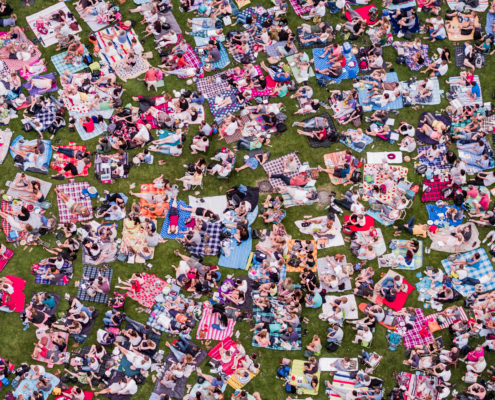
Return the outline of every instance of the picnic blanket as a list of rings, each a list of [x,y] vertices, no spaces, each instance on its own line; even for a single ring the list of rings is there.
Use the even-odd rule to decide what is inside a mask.
[[[56,331],[57,332],[42,331],[37,337],[39,342],[46,342],[43,347],[48,351],[44,357],[42,351],[35,357],[33,352],[32,358],[36,361],[47,363],[51,369],[54,365],[58,365],[62,364],[67,361],[65,356],[64,351],[59,351],[55,345],[53,339],[59,338],[63,338],[66,345],[65,350],[66,352],[69,338],[69,333]]]
[[[50,160],[52,155],[51,140],[42,139],[45,147],[44,153],[40,154],[37,159],[33,159],[35,153],[29,152],[24,159],[22,156],[17,157],[14,151],[10,149],[10,154],[14,159],[14,164],[22,170],[27,171],[47,174]],[[11,147],[17,150],[21,150],[25,146],[36,146],[38,139],[28,140],[21,135],[19,135],[11,142]]]
[[[406,65],[413,71],[418,71],[431,64],[432,61],[428,54],[429,49],[429,45],[425,44],[421,44],[418,48],[417,46],[411,47],[407,46],[408,42],[395,41],[391,44],[396,50],[398,54],[404,57]],[[422,64],[418,63],[416,59],[414,58],[417,53],[421,53],[421,57],[424,61]],[[409,85],[407,81],[400,82],[404,89],[409,90]]]
[[[190,207],[196,208],[201,207],[211,211],[218,215],[222,215],[224,211],[227,207],[228,203],[227,197],[225,195],[211,196],[199,198],[191,195],[190,194],[188,200]]]
[[[321,357],[319,360],[319,370],[322,372],[335,372],[339,371],[339,370],[335,368],[334,363],[339,360],[343,360],[343,358],[333,357]],[[358,369],[358,359],[356,356],[356,358],[352,358],[350,359],[351,363],[355,366],[349,369],[349,371],[357,371]]]
[[[304,366],[306,362],[305,360],[293,360],[290,373],[291,376],[291,380],[295,380],[297,382],[301,381],[305,383],[311,383],[306,381],[304,370]],[[320,380],[321,371],[317,370],[319,371],[315,374],[318,379],[318,383],[316,389],[310,389],[303,387],[298,387],[298,393],[306,395],[317,395],[319,390]]]
[[[128,178],[128,175],[130,167],[129,156],[127,152],[121,154],[117,154],[105,155],[97,153],[94,160],[95,175],[99,180],[107,181],[111,179]],[[119,163],[124,167],[122,175],[116,173],[117,169]]]
[[[334,267],[332,267],[326,257],[322,257],[317,259],[317,268],[318,276],[320,280],[320,289],[325,290],[325,292],[344,291],[351,290],[352,286],[350,278],[346,276],[343,280],[344,288],[343,290],[329,288],[331,287],[321,280],[326,275],[333,275],[335,276],[342,271],[336,271]],[[342,262],[336,262],[336,264],[341,266],[341,268],[346,267],[347,263],[345,256]],[[331,255],[331,259],[335,261],[335,257]],[[323,308],[326,307],[324,303]]]
[[[33,395],[35,391],[40,392],[45,400],[48,398],[54,388],[60,383],[60,379],[56,376],[48,372],[46,372],[42,375],[46,378],[50,385],[50,388],[47,390],[41,390],[37,387],[38,379],[25,378],[20,381],[17,387],[13,393],[17,399],[21,394],[25,398],[29,398]],[[29,373],[34,374],[34,370],[30,369]]]
[[[12,137],[13,132],[8,128],[4,129],[0,129],[0,164],[3,164],[7,155],[9,151],[10,142]]]
[[[132,249],[136,252],[132,254],[132,256],[127,259],[128,263],[132,263],[145,264],[149,260],[153,258],[154,254],[154,249],[152,246],[151,248],[147,246],[146,236],[147,236],[145,229],[139,224],[136,224],[130,219],[127,218],[123,220],[122,241],[123,246],[125,251],[126,250]],[[147,258],[141,256],[145,247],[151,252],[151,257]]]
[[[73,214],[71,210],[70,211],[65,202],[61,200],[60,196],[57,195],[57,201],[59,212],[59,219],[60,223],[70,222],[74,220],[79,222],[93,220],[93,215],[91,197],[83,195],[83,189],[87,190],[91,185],[87,182],[75,182],[73,181],[66,184],[57,185],[57,189],[64,193],[75,202],[80,204],[83,206],[88,208],[89,212],[89,216],[84,216],[80,214]]]
[[[410,83],[406,81],[401,82],[400,86],[402,93],[408,93],[408,98],[412,101],[411,104],[432,105],[437,105],[441,103],[441,99],[443,92],[440,88],[438,78],[434,77],[435,78],[429,78],[433,86],[430,96],[421,98],[418,84],[426,81],[417,81],[413,83]]]
[[[64,153],[60,153],[56,151],[54,155],[53,161],[51,162],[50,167],[67,178],[72,178],[75,176],[88,176],[89,172],[89,168],[91,167],[91,162],[85,165],[83,171],[78,175],[72,175],[72,171],[65,171],[64,169],[67,164],[70,163],[76,166],[78,161],[76,157],[70,157]],[[74,152],[80,152],[85,153],[86,151],[86,146],[72,143],[74,142],[69,142],[69,144],[65,146],[59,146],[59,149],[67,149],[74,151],[73,155],[77,153]]]
[[[365,191],[362,198],[365,201],[369,200],[370,196],[369,195],[373,185],[381,185],[387,180],[383,169],[380,169],[379,164],[365,164],[363,172],[363,184]],[[385,193],[380,193],[378,196],[374,195],[375,199],[385,204],[390,204],[394,199],[397,193],[397,183],[392,186],[388,185]],[[387,164],[382,168],[387,168],[391,172],[395,174],[399,179],[407,177],[408,168],[400,166],[392,166]]]
[[[353,142],[350,136],[342,135],[340,137],[339,141],[344,144],[350,148],[354,151],[360,153],[370,144],[373,143],[373,138],[367,134],[363,134],[359,147],[355,142]],[[354,130],[350,129],[346,132],[350,132]]]
[[[438,144],[438,141],[433,139],[425,134],[418,129],[426,123],[427,123],[427,116],[430,115],[437,121],[442,122],[445,126],[446,130],[450,129],[451,121],[449,117],[445,115],[439,114],[435,114],[426,112],[421,115],[417,126],[416,133],[416,137],[419,142],[430,144]]]
[[[209,65],[211,71],[224,69],[230,62],[229,55],[223,44],[220,41],[219,45],[220,49],[220,60],[216,62],[208,62],[207,59],[208,55],[208,51],[204,51],[204,49],[198,49],[198,54],[200,58],[203,65]],[[199,50],[203,50],[202,52]]]
[[[295,13],[299,16],[304,14],[309,13],[314,10],[314,6],[311,6],[303,7],[299,4],[298,0],[289,0],[289,1],[293,8]]]
[[[178,225],[178,234],[167,233],[170,226],[170,217],[168,212],[164,219],[160,233],[163,238],[170,239],[183,239],[187,230],[186,223],[188,219],[192,216],[190,211],[183,210],[179,207],[189,207],[184,201],[177,201],[177,206],[179,214]],[[169,203],[169,210],[172,205],[173,199]]]
[[[158,217],[165,217],[168,207],[157,207],[157,204],[149,203],[145,198],[140,198],[140,215],[144,217],[148,217],[154,219]],[[164,189],[155,188],[153,184],[140,184],[140,194],[146,193],[159,194],[164,194]]]
[[[95,279],[99,276],[101,276],[108,279],[110,287],[112,282],[113,270],[110,268],[100,268],[89,266],[84,267],[82,276],[79,287],[78,286],[77,298],[82,301],[94,302],[99,303],[108,303],[109,295],[104,293],[94,291],[94,296],[91,296],[87,291],[88,288]]]
[[[55,76],[52,72],[47,74],[37,76],[32,78],[22,85],[27,91],[28,91],[29,95],[34,97],[44,95],[42,94],[53,92],[58,90],[58,89]],[[33,79],[44,79],[42,78],[47,79],[55,80],[50,89],[46,90],[44,89],[40,89],[34,86],[31,86],[31,84],[30,80]]]
[[[339,83],[345,79],[354,79],[358,75],[359,71],[359,65],[355,56],[351,53],[345,54],[346,60],[346,66],[344,67],[341,75],[335,78],[316,72],[317,69],[322,70],[331,66],[331,64],[327,64],[329,58],[319,58],[324,53],[325,49],[321,48],[312,49],[314,64],[315,71],[315,75],[319,83],[327,83],[331,80]]]
[[[387,9],[392,10],[402,9],[414,7],[416,6],[416,1],[414,0],[408,0],[410,1],[406,1],[399,3],[392,3],[388,5]]]
[[[207,100],[209,105],[211,114],[213,115],[217,123],[221,123],[225,117],[231,114],[235,114],[237,112],[241,109],[241,104],[237,100],[235,96],[238,92],[237,88],[232,88],[225,91],[221,94],[218,94],[213,97],[209,97]],[[221,107],[222,101],[229,96],[231,100],[231,104]]]
[[[82,57],[73,57],[73,63],[66,63],[64,60],[67,54],[67,50],[51,57],[52,62],[59,75],[63,75],[65,71],[73,74],[81,71],[88,67],[83,61]],[[84,51],[84,56],[89,55],[88,49],[85,46]]]
[[[418,239],[419,245],[419,249],[414,255],[412,260],[409,264],[405,261],[405,257],[407,252],[407,248],[401,248],[399,247],[408,244],[408,240],[395,239],[390,242],[391,253],[395,255],[398,262],[397,269],[414,270],[421,268],[423,263],[423,241]]]
[[[173,321],[178,322],[176,313],[172,315],[166,307],[165,296],[163,295],[158,295],[155,300],[156,300],[155,304],[147,322],[148,325],[162,332],[173,334],[170,328],[170,324]],[[185,314],[187,318],[187,328],[183,333],[189,333],[196,326],[196,316],[201,313],[201,306],[192,307],[193,303],[193,300],[180,295],[182,301],[190,306]],[[170,287],[170,292],[167,298],[173,299],[178,296],[180,289],[181,288],[167,283],[165,287]],[[194,309],[194,312],[190,311]]]
[[[293,76],[297,83],[300,83],[307,82],[310,78],[316,76],[313,70],[310,66],[307,73],[308,74],[303,74],[299,69],[296,63],[294,55],[290,55],[286,59]],[[306,54],[303,59],[304,60],[305,58],[307,62],[309,62],[309,58]]]
[[[238,244],[237,240],[234,238],[224,239],[222,242],[222,251],[219,258],[218,263],[219,266],[228,268],[237,269],[246,269],[248,260],[252,249],[252,243],[251,230],[252,229],[248,228],[249,233],[249,237]]]
[[[331,235],[319,235],[318,233],[322,231],[326,230],[327,218],[325,215],[320,218],[314,218],[311,220],[301,220],[295,221],[295,225],[296,225],[300,232],[308,235],[312,235],[318,249],[323,249],[332,247],[343,246],[345,243],[341,232],[342,228],[341,222],[337,216],[335,216],[334,226],[335,230],[335,234]],[[307,222],[310,225],[305,226]]]
[[[109,23],[108,18],[106,14],[108,13],[107,8],[108,3],[106,1],[102,1],[93,6],[88,6],[92,8],[92,12],[83,16],[81,14],[77,8],[76,9],[80,16],[93,32],[97,32],[106,27]],[[97,15],[93,14],[97,13]]]
[[[325,167],[331,169],[335,168],[335,166],[343,164],[343,161],[346,154],[345,150],[336,152],[326,154],[323,156]],[[328,174],[330,181],[333,185],[340,185],[348,182],[350,179],[346,178],[337,177],[332,174]],[[352,176],[352,173],[357,167],[351,166],[348,176]]]
[[[494,34],[493,25],[495,21],[495,14],[488,12],[486,16],[486,20],[485,29],[486,34]]]
[[[60,12],[62,12],[67,16],[72,15],[72,13],[64,2],[59,2],[36,13],[26,17],[27,22],[36,37],[44,47],[48,47],[59,42],[56,36],[55,28],[62,24],[51,18]],[[83,30],[82,29],[73,15],[72,19],[68,19],[63,23],[70,26],[71,30],[71,34],[75,35]],[[40,21],[46,30],[45,34],[43,29],[37,29]]]
[[[403,108],[404,104],[403,105],[402,94],[393,101],[388,103],[384,106],[382,106],[377,103],[373,101],[373,96],[371,96],[371,92],[372,87],[370,84],[359,82],[357,89],[358,90],[359,102],[364,108],[371,108],[371,110],[395,110]],[[399,82],[398,76],[396,72],[387,72],[386,75],[385,82],[389,83],[394,82]]]
[[[2,292],[0,296],[1,302],[0,302],[2,307],[6,306],[12,312],[20,313],[24,310],[25,302],[25,295],[24,290],[26,283],[26,281],[18,277],[10,275],[6,275],[6,278],[12,282],[13,293],[9,294]]]
[[[0,50],[0,59],[1,69],[3,72],[12,71],[16,71],[20,70],[24,67],[27,67],[33,65],[38,62],[41,56],[41,52],[27,37],[25,33],[23,27],[15,33],[18,33],[18,36],[16,40],[17,43],[25,43],[31,50],[30,58],[26,60],[16,58],[12,59],[10,57],[9,50],[9,46],[3,46]],[[0,39],[4,40],[10,32],[0,32]],[[22,71],[19,71],[21,76],[26,79],[31,74],[22,74]],[[46,66],[43,70],[46,71]]]
[[[482,198],[486,196],[490,199],[490,190],[484,186],[481,186],[477,187],[478,191],[478,195],[474,198],[470,196],[467,196],[464,203],[464,207],[470,212],[475,212],[475,209],[474,202],[479,203]],[[469,190],[468,186],[464,186],[463,185],[462,190],[467,191]],[[480,209],[480,213],[486,213],[487,210],[484,210],[482,206]]]
[[[454,316],[446,316],[443,312],[439,312],[426,316],[426,320],[427,322],[434,321],[438,321],[437,317],[440,316],[443,318],[443,322],[439,325],[440,329],[446,329],[453,325],[455,323],[459,321],[468,321],[469,319],[463,307],[461,306],[456,309],[459,311],[459,318],[455,318]]]
[[[444,195],[443,190],[449,186],[451,182],[450,178],[444,177],[440,177],[436,176],[431,180],[424,179],[423,184],[423,192],[421,198],[422,202],[435,202],[439,200],[446,200]]]
[[[207,340],[214,340],[219,341],[223,340],[232,336],[235,324],[235,320],[231,319],[228,320],[228,326],[224,329],[220,328],[219,324],[220,318],[218,313],[213,314],[213,310],[207,303],[203,303],[203,308],[202,317],[199,323],[196,335],[196,339]]]
[[[436,251],[453,253],[458,251],[463,252],[472,250],[480,246],[478,229],[474,223],[468,223],[471,227],[472,232],[471,237],[468,242],[462,243],[459,247],[459,243],[456,238],[450,234],[457,228],[455,227],[440,228],[436,233],[428,232],[428,235],[432,241],[430,249]]]
[[[385,161],[389,164],[402,164],[403,160],[402,152],[398,151],[385,151],[381,152],[367,152],[367,164],[379,164]]]
[[[0,259],[0,272],[3,271],[3,270],[7,264],[14,254],[13,250],[6,248],[6,251],[5,251]]]
[[[279,58],[284,56],[288,56],[294,54],[294,50],[292,49],[288,52],[286,51],[285,46],[287,42],[285,41],[279,41],[277,42],[273,42],[264,49],[267,57],[277,57]]]
[[[284,208],[288,208],[301,205],[298,201],[294,200],[292,196],[287,192],[283,192],[282,195],[283,200]],[[316,192],[317,194],[317,189],[313,186],[307,186],[303,187],[299,187],[298,189],[303,190],[308,193],[312,193]],[[308,205],[312,205],[318,202],[318,199],[312,200],[308,199],[306,195],[306,198],[303,205],[308,206]]]
[[[165,281],[152,274],[142,273],[141,275],[143,279],[142,289],[139,292],[129,291],[126,292],[126,296],[134,300],[143,306],[147,308],[151,308],[155,303],[155,297],[161,293],[166,283]]]
[[[377,8],[374,4],[370,4],[365,6],[354,9],[355,12],[365,21],[366,25],[373,25],[377,23],[380,19],[379,18],[373,19],[371,19],[370,12],[371,9],[377,9]],[[345,16],[349,22],[353,19],[349,11],[345,11]]]
[[[446,216],[446,211],[451,208],[454,208],[458,210],[463,210],[455,205],[448,205],[438,206],[435,204],[427,204],[426,207],[428,214],[428,218],[433,221],[433,224],[439,227],[457,226],[463,223],[463,218],[459,219],[452,220]]]
[[[373,300],[376,304],[383,304],[391,308],[396,311],[400,311],[404,306],[408,296],[416,288],[406,280],[403,276],[392,270],[388,270],[388,271],[375,285]],[[407,285],[407,291],[398,291],[396,298],[393,302],[389,302],[384,298],[378,295],[382,283],[385,279],[389,278],[393,278],[397,275],[402,277],[403,285]]]
[[[82,400],[92,400],[94,395],[94,393],[90,391],[83,391],[84,395],[84,399]],[[67,396],[62,395],[56,397],[55,400],[64,400],[68,398],[68,394]],[[67,394],[71,392],[72,387],[69,387],[69,388],[62,391],[62,393],[67,393]]]
[[[465,268],[468,272],[468,276],[474,279],[478,279],[483,287],[483,292],[488,292],[495,289],[495,272],[489,256],[483,248],[469,251],[458,256],[458,260],[472,260],[475,253],[477,253],[481,256],[478,262],[474,264],[465,266]],[[454,277],[453,282],[454,288],[465,297],[467,297],[475,292],[475,286],[464,284]],[[450,275],[454,266],[453,260],[445,259],[441,261],[442,266],[448,275]]]
[[[40,261],[38,266],[36,269],[35,281],[37,284],[48,285],[55,285],[64,286],[68,284],[73,275],[73,268],[72,264],[68,261],[64,261],[63,267],[59,269],[60,275],[57,280],[50,280],[43,278],[45,272],[49,269],[51,265],[47,263],[48,259]]]
[[[440,151],[439,156],[432,160],[429,160],[424,154],[420,156],[419,161],[422,164],[426,165],[435,169],[449,169],[450,165],[445,161],[444,156],[447,152],[447,146],[444,144],[437,144],[436,147]],[[426,153],[431,146],[421,146],[417,148],[417,154]]]
[[[15,186],[14,187],[14,182],[19,178],[21,173],[17,173],[14,179],[9,186],[6,194],[10,196],[14,199],[18,199],[21,194],[23,202],[30,204],[36,204],[39,202],[28,201],[24,196],[28,194],[28,192],[20,190]],[[32,183],[37,181],[40,185],[40,189],[45,199],[46,199],[52,185],[50,182],[46,181],[26,175],[26,178]]]
[[[302,257],[302,251],[294,249],[296,242],[303,242],[302,240],[290,239],[288,242],[288,246],[289,256],[292,258],[297,258],[302,262],[297,266],[292,266],[287,262],[287,272],[302,272],[306,268],[308,268],[305,261],[301,261]],[[317,261],[317,248],[316,241],[312,239],[313,250],[312,255],[314,260]],[[309,269],[316,273],[317,270],[317,265],[315,262],[315,265]]]
[[[286,159],[290,156],[294,157],[294,161],[298,166],[299,169],[302,165],[297,154],[293,152],[281,157],[268,161],[263,164],[263,167],[268,176],[276,174],[280,174],[284,173],[284,168],[283,163],[284,159]],[[270,178],[269,181],[273,188],[281,187],[286,185],[282,180],[278,179],[274,179]],[[288,172],[285,174],[289,177],[292,177],[298,175],[298,171],[293,172]]]
[[[463,2],[464,8],[465,9],[481,13],[485,12],[488,7],[489,3],[488,0],[479,0],[477,6],[473,8],[473,7]],[[460,2],[456,0],[447,0],[448,7],[452,10],[459,10],[459,6]]]
[[[434,338],[429,331],[425,335],[421,335],[420,332],[426,325],[427,328],[427,321],[422,309],[418,308],[415,308],[416,317],[413,321],[403,315],[397,316],[398,323],[397,328],[397,333],[401,334],[403,337],[404,346],[410,350],[416,346],[421,346],[431,342],[435,339]]]
[[[196,245],[191,244],[187,246],[188,251],[192,254],[202,257],[206,255],[217,255],[220,251],[221,246],[221,242],[222,222],[204,222],[206,228],[202,232],[202,241],[200,244]]]
[[[494,163],[493,156],[489,159],[489,164],[486,166],[482,166],[477,163],[483,155],[471,153],[467,150],[459,149],[458,147],[458,154],[459,158],[466,163],[466,173],[469,175],[473,175],[485,170],[491,169],[494,167]]]
[[[323,314],[333,314],[334,312],[331,305],[337,298],[341,298],[345,297],[348,301],[344,306],[341,302],[341,308],[343,312],[344,316],[344,320],[357,320],[359,316],[358,309],[355,297],[352,293],[347,295],[329,295],[325,296],[325,303],[323,303],[322,310]]]
[[[464,85],[462,77],[451,77],[448,79],[448,83],[450,86],[450,91],[455,99],[459,100],[463,106],[483,105],[483,101],[482,96],[475,99],[471,98],[468,93],[470,93],[470,88]],[[476,81],[481,89],[481,83],[478,75],[474,75],[474,81]]]

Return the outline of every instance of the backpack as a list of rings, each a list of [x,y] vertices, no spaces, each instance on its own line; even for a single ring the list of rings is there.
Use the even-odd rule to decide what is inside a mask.
[[[277,133],[282,133],[286,131],[287,130],[287,126],[282,122],[280,122],[276,124],[276,127]]]
[[[416,166],[415,170],[418,175],[421,175],[425,174],[428,168],[429,167],[425,164],[420,164]]]
[[[396,63],[400,65],[405,65],[406,63],[406,58],[403,56],[401,55],[396,58]]]
[[[332,353],[338,350],[339,349],[339,345],[337,343],[333,342],[328,342],[326,346],[326,350],[331,353]]]
[[[290,393],[295,394],[297,392],[297,388],[289,383],[288,382],[285,386],[285,391],[286,393]]]
[[[368,64],[366,60],[361,60],[359,64],[359,68],[363,70],[367,69],[368,68]]]
[[[475,55],[474,62],[474,66],[478,69],[482,68],[485,64],[485,58],[482,54],[478,53]]]
[[[289,374],[290,370],[290,366],[286,365],[282,365],[277,368],[277,376],[283,378],[287,377]]]
[[[351,181],[355,183],[357,183],[361,182],[362,178],[362,174],[361,171],[356,169],[357,170],[354,170],[350,178]]]

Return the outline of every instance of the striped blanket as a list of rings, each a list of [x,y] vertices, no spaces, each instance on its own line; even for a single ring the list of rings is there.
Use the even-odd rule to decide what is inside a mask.
[[[203,305],[203,312],[202,317],[197,330],[196,338],[203,340],[214,340],[219,341],[223,340],[232,336],[235,324],[235,322],[233,319],[229,319],[227,328],[223,329],[217,329],[216,325],[219,324],[219,314],[213,314],[212,309],[206,302]]]

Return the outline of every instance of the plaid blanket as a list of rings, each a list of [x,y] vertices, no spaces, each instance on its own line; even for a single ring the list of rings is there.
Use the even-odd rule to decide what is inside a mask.
[[[69,171],[65,171],[64,168],[68,163],[72,163],[73,165],[77,165],[77,159],[74,157],[70,157],[62,153],[58,152],[54,152],[54,159],[50,165],[52,169],[56,170],[58,174],[62,174],[67,178],[72,178],[75,176]],[[86,146],[81,145],[77,145],[72,142],[71,141],[69,145],[59,146],[60,149],[70,149],[75,151],[84,152],[87,150]],[[91,161],[84,168],[82,173],[76,176],[88,176],[89,170],[91,166]]]
[[[364,146],[360,147],[356,146],[356,143],[352,141],[352,139],[348,136],[342,135],[339,140],[340,142],[344,144],[350,148],[354,151],[360,153],[370,144],[373,143],[373,138],[367,134],[363,134],[362,141],[363,144],[364,142]],[[353,130],[351,129],[352,130],[348,130],[348,132]]]
[[[49,271],[50,265],[44,264],[45,260],[44,260],[39,263],[38,269],[36,270],[35,281],[37,284],[50,285],[55,285],[64,286],[68,284],[73,275],[73,265],[69,262],[65,260],[63,267],[59,270],[61,274],[60,280],[56,282],[51,281],[43,278],[43,276],[48,269]]]
[[[442,329],[446,329],[453,325],[455,322],[462,321],[468,321],[468,318],[469,319],[464,310],[463,307],[458,307],[458,311],[459,311],[460,316],[457,320],[456,318],[451,316],[447,317],[444,314],[444,312],[439,312],[432,314],[431,314],[426,317],[426,321],[428,322],[437,320],[437,318],[440,314],[444,319],[445,321],[441,324],[439,324],[441,330]]]
[[[187,249],[191,254],[203,257],[207,255],[217,255],[220,251],[221,246],[221,242],[222,222],[205,222],[206,226],[202,233],[202,242],[198,245],[188,245]]]
[[[129,156],[127,152],[122,153],[124,154],[115,154],[109,155],[95,154],[95,159],[94,163],[95,173],[96,178],[102,179],[103,175],[109,176],[113,179],[124,178],[128,178],[129,160]],[[121,163],[124,167],[124,175],[118,175],[114,173],[117,163]]]
[[[453,97],[460,101],[463,106],[472,106],[477,104],[482,106],[483,102],[482,96],[476,99],[472,99],[469,95],[470,89],[464,85],[464,80],[460,77],[452,77],[448,79],[448,83],[450,86],[450,91],[453,95]],[[476,81],[481,89],[481,83],[478,75],[474,75],[474,81]]]
[[[7,248],[3,255],[3,256],[0,260],[0,272],[3,271],[3,270],[7,264],[14,254],[14,253],[11,249]]]
[[[109,295],[104,293],[96,292],[95,296],[90,296],[87,292],[88,287],[91,285],[94,280],[100,276],[108,279],[110,286],[112,280],[113,270],[109,268],[100,268],[87,266],[84,267],[82,276],[78,290],[77,294],[77,298],[82,301],[94,302],[99,303],[107,303]]]
[[[14,242],[24,240],[27,236],[27,232],[23,231],[21,232],[15,231],[9,223],[6,218],[1,218],[1,225],[5,236],[6,242]],[[12,202],[9,202],[5,200],[1,199],[0,208],[3,212],[10,214],[14,211]],[[20,203],[23,204],[25,203]]]
[[[373,96],[371,94],[372,85],[360,82],[358,87],[359,103],[364,107],[369,107],[373,110],[395,110],[403,108],[403,104],[402,95],[398,97],[392,102],[390,102],[384,106],[381,106],[372,100]],[[385,82],[390,83],[395,82],[399,82],[398,76],[396,72],[387,72]],[[369,77],[366,78],[369,79]]]
[[[396,331],[403,336],[404,344],[406,348],[411,349],[417,346],[421,346],[431,342],[435,339],[429,332],[423,337],[420,333],[421,329],[426,326],[427,328],[427,321],[421,309],[416,308],[416,317],[414,321],[407,320],[403,315],[396,316],[400,327]],[[405,324],[411,325],[412,327],[407,329],[405,328]]]
[[[314,6],[311,6],[303,7],[299,4],[298,0],[289,0],[293,8],[295,13],[299,16],[303,14],[309,13],[314,10]]]
[[[495,290],[495,281],[494,276],[495,272],[492,265],[490,258],[483,247],[478,249],[469,251],[460,255],[458,259],[465,260],[471,260],[476,252],[481,256],[480,260],[476,263],[472,265],[466,265],[465,267],[469,273],[468,277],[479,280],[483,286],[485,292]],[[453,283],[454,288],[465,297],[467,297],[476,291],[475,290],[474,286],[461,283],[459,280],[454,278]],[[441,261],[443,267],[447,274],[451,275],[454,264],[451,260],[445,259]]]
[[[201,321],[199,323],[196,335],[196,339],[207,340],[212,340],[219,341],[223,340],[232,336],[235,324],[235,320],[231,319],[228,320],[228,326],[224,329],[219,329],[220,318],[218,313],[213,314],[211,306],[207,305],[209,303],[205,302],[203,305],[203,309]]]
[[[441,103],[441,98],[443,94],[443,90],[440,89],[438,78],[429,78],[433,84],[433,88],[430,95],[421,99],[418,84],[427,82],[425,80],[416,82],[411,84],[407,82],[400,82],[400,88],[403,93],[408,93],[408,98],[411,104],[433,105],[437,105]]]
[[[151,308],[155,303],[155,297],[161,293],[166,283],[165,281],[152,274],[142,273],[142,275],[144,282],[140,291],[136,292],[132,291],[127,291],[126,294],[128,297],[134,300],[143,306],[147,308]]]
[[[219,123],[226,117],[230,114],[234,114],[242,108],[236,97],[238,91],[236,88],[232,88],[212,98],[208,98],[208,102],[210,109],[210,111],[214,117],[216,122]],[[232,103],[224,107],[219,107],[219,106],[225,98],[230,97]]]
[[[432,61],[428,54],[429,46],[425,44],[421,44],[420,48],[418,50],[416,47],[404,46],[405,42],[396,41],[391,44],[397,52],[401,52],[404,57],[406,61],[406,65],[413,71],[418,71],[423,68],[431,64]],[[421,55],[424,60],[423,64],[419,64],[414,61],[414,57],[417,53],[421,53]],[[393,8],[389,6],[389,10]]]
[[[67,51],[54,55],[50,58],[53,64],[59,75],[63,75],[65,71],[73,74],[81,71],[88,67],[83,62],[81,57],[77,57],[73,59],[75,63],[68,63],[64,62],[64,59],[67,54]],[[84,56],[89,55],[89,52],[85,46],[84,51]]]
[[[147,324],[157,330],[171,334],[173,333],[163,325],[160,321],[164,318],[171,321],[175,319],[176,315],[170,314],[166,307],[164,302],[157,301],[148,319]],[[196,321],[195,315],[192,313],[186,313],[187,320],[191,323],[188,330],[183,333],[188,333],[194,328]],[[191,305],[193,304],[193,300],[180,295],[181,299],[185,302]],[[190,306],[188,310],[192,309]]]
[[[197,79],[196,85],[197,83],[197,89],[207,98],[213,98],[218,95],[228,90],[232,89],[228,82],[220,77],[226,73],[230,71],[228,70],[223,72],[213,75]]]
[[[263,167],[268,176],[276,174],[280,174],[284,173],[283,161],[291,155],[294,159],[294,160],[298,167],[297,171],[287,173],[287,176],[291,177],[295,176],[299,174],[298,170],[302,165],[300,160],[296,153],[289,153],[289,154],[267,162],[263,166]],[[273,188],[281,187],[285,185],[283,181],[279,179],[271,179],[270,177],[269,181]]]
[[[433,167],[437,169],[450,169],[450,165],[444,160],[444,156],[447,152],[447,148],[445,144],[438,144],[437,147],[441,154],[432,161],[430,161],[424,154],[419,158],[419,162],[428,166]],[[432,146],[421,146],[417,148],[418,155],[423,152],[427,153],[425,152]]]
[[[205,51],[202,55],[198,50],[198,54],[200,57],[201,61],[203,65],[209,64],[211,67],[211,71],[224,69],[230,62],[229,56],[227,51],[223,45],[224,44],[220,43],[220,60],[212,63],[207,61],[208,55],[209,55],[207,51]]]
[[[421,198],[422,202],[435,202],[439,200],[445,200],[442,190],[448,187],[451,181],[450,178],[443,178],[441,181],[439,177],[434,177],[433,181],[425,179],[423,185],[429,188],[429,189],[423,191]]]
[[[72,183],[57,185],[57,188],[66,194],[70,198],[76,202],[88,208],[90,212],[88,216],[85,217],[80,214],[73,214],[67,207],[66,203],[57,195],[57,202],[59,210],[59,222],[62,223],[68,222],[75,220],[79,222],[91,220],[93,219],[92,205],[91,198],[82,194],[83,189],[88,189],[91,185],[87,182],[70,182]]]
[[[20,28],[19,34],[16,40],[17,43],[26,43],[32,50],[31,56],[28,60],[24,61],[19,59],[10,59],[8,46],[3,46],[0,50],[0,54],[1,72],[17,71],[22,69],[24,67],[30,66],[38,62],[42,54],[38,47],[33,45],[33,43],[29,40],[24,32],[24,28]],[[6,32],[0,32],[0,39],[4,40],[4,38],[10,33]],[[20,75],[24,78],[31,76],[30,73],[24,74],[20,71]],[[46,67],[45,67],[43,71],[46,71]]]
[[[317,69],[322,70],[331,66],[331,64],[327,64],[328,60],[329,60],[328,56],[325,58],[321,58],[325,50],[322,48],[314,48],[312,51],[313,55],[315,74],[319,83],[327,83],[330,81],[334,81],[338,83],[345,79],[354,79],[358,75],[359,71],[359,65],[355,56],[349,53],[345,55],[346,59],[346,67],[344,67],[341,75],[335,78],[316,72]]]

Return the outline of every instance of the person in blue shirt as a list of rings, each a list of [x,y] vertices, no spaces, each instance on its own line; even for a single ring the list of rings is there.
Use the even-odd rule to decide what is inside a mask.
[[[472,85],[469,95],[472,99],[477,99],[481,97],[481,90],[479,84],[475,81],[474,81],[470,84]]]

